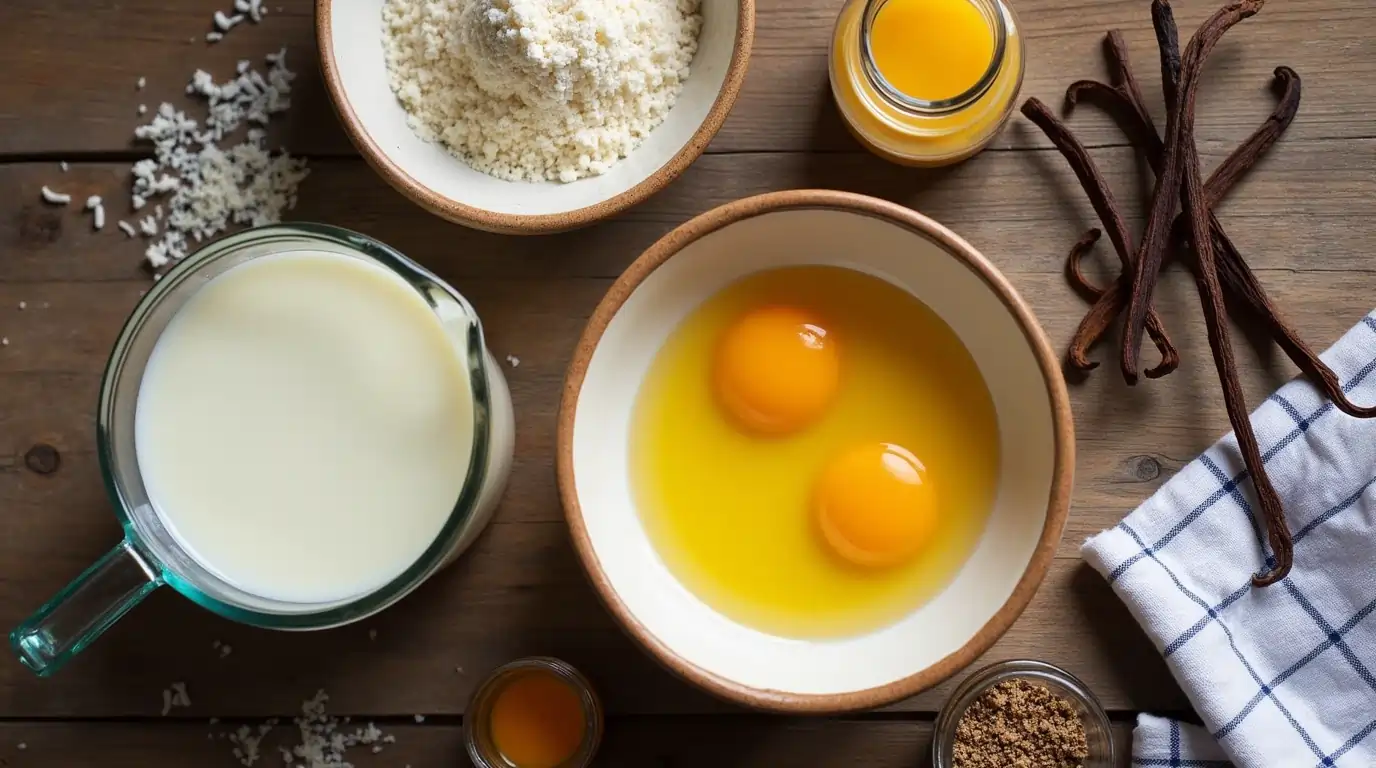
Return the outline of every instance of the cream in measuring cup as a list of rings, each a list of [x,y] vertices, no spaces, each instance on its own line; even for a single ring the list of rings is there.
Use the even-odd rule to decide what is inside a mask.
[[[127,540],[10,636],[20,659],[41,674],[52,672],[154,587],[167,583],[204,606],[240,621],[288,630],[335,626],[371,614],[406,594],[470,543],[491,515],[509,467],[512,447],[512,408],[500,370],[484,347],[476,317],[461,295],[391,250],[352,233],[317,227],[275,227],[246,232],[194,255],[155,287],[131,318],[116,348],[102,388],[100,448]]]

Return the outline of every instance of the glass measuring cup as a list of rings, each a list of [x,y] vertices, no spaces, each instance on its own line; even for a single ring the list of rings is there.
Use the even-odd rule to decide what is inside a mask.
[[[137,305],[118,337],[102,379],[97,416],[97,448],[105,486],[125,534],[122,541],[10,633],[11,646],[23,664],[41,676],[51,675],[153,591],[165,584],[206,609],[238,622],[280,630],[317,630],[347,624],[378,612],[408,594],[471,544],[492,516],[509,472],[514,444],[514,421],[509,392],[500,368],[485,346],[480,321],[470,304],[452,288],[395,250],[362,235],[326,225],[296,224],[255,228],[224,238],[186,258],[162,278]],[[163,329],[197,290],[225,271],[255,258],[295,251],[323,251],[369,262],[400,276],[430,306],[467,370],[473,402],[473,442],[468,466],[453,468],[466,479],[440,532],[420,558],[389,583],[368,594],[325,603],[286,602],[246,592],[216,576],[187,553],[157,515],[144,483],[135,448],[135,415],[138,392],[148,360]]]

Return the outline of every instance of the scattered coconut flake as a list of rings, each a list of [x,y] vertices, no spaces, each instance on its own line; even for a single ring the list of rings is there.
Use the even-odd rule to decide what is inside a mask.
[[[105,218],[104,210],[101,196],[93,195],[87,198],[85,209],[93,213],[93,221],[94,229],[99,230],[103,229]]]
[[[506,360],[512,368],[517,368],[520,364],[520,359],[513,355],[507,355]]]
[[[66,173],[69,169],[69,164],[65,161],[60,161],[59,164],[60,171]]]
[[[141,76],[138,79],[136,83],[136,89],[141,90],[145,88],[146,84],[146,78]]]
[[[0,337],[0,346],[9,346],[10,342],[8,337]]]
[[[244,16],[240,14],[229,16],[222,11],[216,10],[213,16],[213,22],[217,30],[222,33],[227,32],[235,26],[244,20]]]
[[[26,301],[18,301],[18,309],[22,311],[26,309],[27,305]]]
[[[210,43],[218,42],[223,39],[224,35],[219,32],[212,31],[205,34],[205,40]]]
[[[121,220],[117,222],[117,226],[125,233],[127,237],[132,238],[137,237],[137,230],[130,224],[127,221]]]
[[[43,200],[49,204],[60,205],[66,205],[70,203],[72,198],[70,194],[56,192],[45,185],[41,189],[41,195]]]
[[[24,742],[20,742],[17,746],[19,750],[23,751],[27,749],[27,744]]]
[[[224,644],[220,649],[220,658],[222,659],[226,657],[232,653],[232,648],[229,644]]]
[[[247,725],[241,726],[227,737],[234,746],[232,754],[245,766],[252,766],[260,759],[259,747],[262,740],[272,729],[272,725],[267,723],[258,726],[256,730]]]
[[[156,214],[152,225],[161,224],[161,233],[145,220],[139,226],[153,241],[144,254],[155,269],[185,257],[192,246],[224,231],[231,224],[259,225],[279,222],[283,212],[295,206],[297,185],[309,174],[304,160],[269,153],[264,145],[265,133],[252,134],[247,141],[225,148],[218,143],[246,122],[260,128],[289,108],[293,74],[286,66],[285,49],[269,56],[267,74],[242,66],[234,79],[218,84],[208,72],[197,70],[187,87],[187,92],[205,98],[208,112],[203,124],[164,102],[151,121],[135,130],[135,138],[153,144],[154,157],[134,164],[131,203],[137,211],[156,198],[169,195],[167,216]]]
[[[179,682],[170,683],[170,689],[163,689],[163,706],[161,714],[165,717],[175,707],[190,707],[191,704],[185,683]]]
[[[378,633],[376,629],[370,629],[368,632],[369,640],[376,640]]]
[[[425,722],[425,716],[417,713],[414,717],[414,721],[419,724]]]
[[[147,107],[144,103],[137,106],[137,113],[140,115],[145,115],[147,112]]]

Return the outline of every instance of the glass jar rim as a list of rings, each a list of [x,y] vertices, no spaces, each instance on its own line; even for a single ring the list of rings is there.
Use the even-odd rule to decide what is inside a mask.
[[[139,301],[121,329],[102,375],[97,414],[97,449],[103,482],[125,535],[158,570],[163,581],[184,596],[208,610],[235,621],[268,628],[293,630],[329,628],[377,613],[406,595],[446,563],[446,558],[476,512],[487,474],[492,404],[487,382],[486,348],[478,316],[471,304],[447,283],[391,247],[357,232],[329,225],[303,222],[260,226],[244,230],[211,243],[177,262]],[[309,612],[271,612],[225,602],[178,573],[144,543],[145,537],[131,513],[132,505],[116,467],[116,443],[111,432],[118,383],[132,347],[155,310],[205,266],[253,247],[275,243],[299,247],[319,243],[341,248],[370,259],[400,277],[434,311],[436,306],[423,288],[437,288],[458,305],[470,321],[463,364],[468,375],[473,406],[473,439],[467,471],[455,504],[436,537],[417,560],[389,582],[368,593]]]
[[[935,116],[953,113],[965,108],[979,100],[993,85],[1002,69],[1008,46],[1008,25],[1002,0],[966,0],[981,10],[994,35],[994,47],[988,67],[978,80],[969,88],[952,98],[932,101],[917,98],[903,92],[885,78],[874,59],[870,41],[873,24],[883,6],[892,0],[867,0],[858,29],[861,59],[864,73],[879,94],[894,107],[920,116]]]

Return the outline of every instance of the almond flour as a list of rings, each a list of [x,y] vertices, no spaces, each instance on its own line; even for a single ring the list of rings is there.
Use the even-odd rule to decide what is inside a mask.
[[[438,142],[475,169],[509,181],[571,181],[603,173],[633,149],[668,115],[688,76],[702,23],[698,0],[387,0],[383,10],[383,43],[392,89],[408,113],[408,124],[423,140]]]

